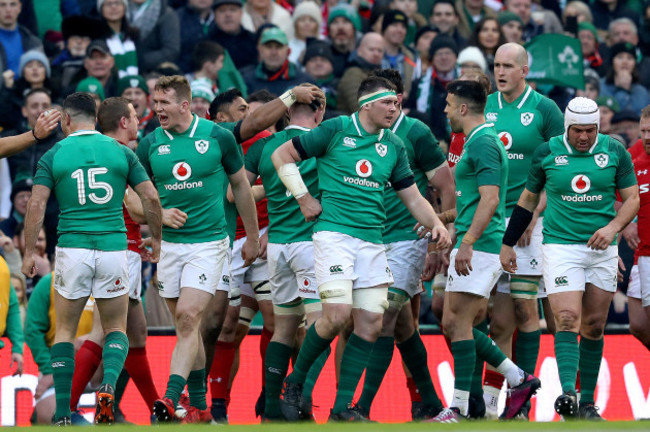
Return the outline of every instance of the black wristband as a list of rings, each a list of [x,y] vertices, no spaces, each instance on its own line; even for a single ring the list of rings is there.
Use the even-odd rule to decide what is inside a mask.
[[[502,243],[507,246],[511,247],[515,246],[518,241],[525,231],[532,220],[533,213],[526,209],[518,205],[516,205],[513,211],[508,225],[505,232]]]
[[[37,142],[41,141],[43,139],[38,138],[35,133],[35,129],[30,130],[32,131],[32,134],[34,138]]]

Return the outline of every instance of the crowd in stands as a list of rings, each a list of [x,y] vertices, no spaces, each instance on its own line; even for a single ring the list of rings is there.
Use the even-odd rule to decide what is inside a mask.
[[[596,100],[602,111],[601,132],[617,135],[629,147],[638,140],[640,111],[650,103],[650,0],[540,0],[354,0],[348,1],[238,0],[0,0],[0,136],[16,135],[32,129],[40,113],[58,105],[68,95],[78,90],[93,93],[98,103],[110,96],[124,96],[132,102],[140,121],[140,139],[159,126],[150,97],[155,80],[162,75],[183,74],[192,82],[192,111],[206,117],[210,102],[220,93],[237,87],[244,97],[263,90],[276,96],[303,82],[316,83],[327,96],[328,117],[349,114],[358,109],[357,90],[360,82],[376,68],[395,68],[401,73],[405,86],[403,107],[427,123],[445,149],[451,133],[444,111],[447,84],[457,78],[462,70],[479,69],[493,79],[495,49],[505,42],[526,43],[540,34],[557,33],[579,38],[585,70],[585,90],[538,85],[536,89],[552,98],[563,111],[569,99],[579,94]],[[43,232],[39,235],[38,276],[30,281],[21,274],[22,226],[37,160],[64,136],[59,130],[23,152],[0,161],[0,253],[7,261],[23,321],[27,300],[39,278],[49,274],[56,240],[58,206],[53,196],[48,202]]]

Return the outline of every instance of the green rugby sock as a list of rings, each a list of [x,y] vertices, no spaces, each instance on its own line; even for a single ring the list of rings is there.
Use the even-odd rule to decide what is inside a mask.
[[[423,403],[441,410],[443,409],[442,403],[435,390],[429,371],[427,359],[427,352],[417,329],[410,338],[401,343],[396,344],[404,362],[412,376],[418,390]]]
[[[476,360],[476,347],[475,340],[470,339],[451,343],[451,350],[454,361],[454,369],[455,381],[454,386],[455,390],[460,390],[470,393],[472,376]]]
[[[477,354],[472,379],[470,394],[474,396],[481,397],[483,396],[483,377],[485,361],[481,356]],[[482,321],[473,328],[487,336],[488,330],[487,320]]]
[[[502,364],[507,358],[503,352],[498,347],[493,341],[492,339],[482,332],[474,328],[473,333],[476,349],[476,354],[485,360],[489,364],[495,368]]]
[[[197,370],[192,370],[189,374],[187,381],[188,393],[190,402],[190,406],[203,410],[207,409],[206,397],[207,387],[205,368]]]
[[[334,405],[332,412],[337,413],[345,411],[353,399],[356,388],[363,373],[367,365],[370,354],[374,344],[361,338],[353,332],[346,345],[341,361],[340,377]]]
[[[268,345],[265,360],[265,416],[270,419],[278,418],[282,417],[280,406],[280,395],[283,381],[286,375],[293,350],[293,347],[277,342],[271,341]]]
[[[123,369],[125,360],[128,354],[129,344],[128,339],[125,333],[118,331],[114,331],[106,335],[102,354],[104,371],[104,375],[102,384],[109,384],[115,389],[117,380]]]
[[[186,379],[179,375],[173,374],[170,376],[167,384],[167,388],[165,393],[164,398],[168,398],[172,400],[174,406],[177,406],[181,394],[186,384]]]
[[[75,364],[75,355],[74,346],[72,343],[62,342],[53,345],[51,349],[51,361],[56,400],[56,408],[54,418],[55,420],[71,416],[70,404],[72,381]]]
[[[556,358],[560,380],[563,392],[571,391],[575,393],[576,379],[580,353],[578,342],[578,334],[573,332],[564,331],[560,331],[556,333],[554,342]]]
[[[358,404],[369,412],[373,401],[377,393],[393,357],[395,342],[393,337],[379,337],[373,347],[368,360],[362,394],[358,400]]]
[[[580,403],[594,403],[594,395],[603,354],[604,343],[604,339],[592,340],[581,336],[579,346],[579,363],[580,385],[581,390],[580,399]]]
[[[517,336],[515,350],[515,356],[517,365],[526,372],[534,375],[539,352],[541,332],[538,330],[533,332],[524,332],[518,331]]]
[[[322,352],[315,361],[310,368],[305,380],[303,387],[303,398],[308,402],[312,402],[312,393],[315,386],[317,380],[328,358],[331,353],[331,347],[329,346]]]
[[[292,373],[287,378],[288,382],[295,383],[304,383],[308,372],[311,367],[324,350],[325,350],[329,347],[333,339],[324,339],[320,337],[316,331],[315,324],[308,329],[297,359],[296,360]]]

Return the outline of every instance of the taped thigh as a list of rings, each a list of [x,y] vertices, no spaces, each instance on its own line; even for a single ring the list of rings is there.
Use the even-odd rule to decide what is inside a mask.
[[[383,314],[388,307],[388,286],[378,287],[355,289],[352,294],[353,298],[353,308],[359,308],[370,312]]]

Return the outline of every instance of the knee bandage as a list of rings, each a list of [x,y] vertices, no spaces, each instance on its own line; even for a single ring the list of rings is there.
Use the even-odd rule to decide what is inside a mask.
[[[404,291],[398,288],[391,287],[388,290],[387,298],[388,302],[388,307],[395,310],[399,311],[410,299],[409,295]]]
[[[263,301],[271,301],[271,288],[270,284],[268,280],[264,281],[257,281],[251,282],[251,286],[255,294],[255,298],[258,302]]]
[[[353,302],[353,308],[358,308],[370,312],[383,314],[388,307],[389,304],[387,299],[388,295],[388,287],[374,287],[370,288],[364,288],[355,290],[352,292]]]
[[[540,276],[518,276],[514,275],[511,276],[510,289],[511,297],[523,299],[537,299],[537,295],[539,284]]]
[[[319,293],[322,303],[346,304],[351,305],[353,304],[353,296],[352,292],[353,280],[331,280],[319,286]]]
[[[236,307],[241,305],[241,292],[239,287],[230,287],[229,296],[229,306],[231,306]]]
[[[309,314],[314,312],[318,312],[322,311],[322,305],[320,300],[314,299],[304,299],[303,302],[304,306],[305,314]]]
[[[247,307],[241,307],[240,311],[239,320],[239,324],[248,327],[250,327],[252,321],[255,316],[256,312],[254,310]]]
[[[273,311],[275,315],[280,315],[287,316],[291,315],[300,316],[304,315],[304,307],[302,299],[298,298],[291,302],[279,305],[273,305]]]

